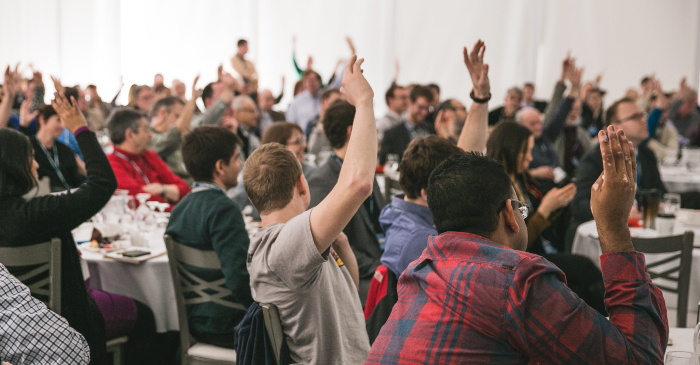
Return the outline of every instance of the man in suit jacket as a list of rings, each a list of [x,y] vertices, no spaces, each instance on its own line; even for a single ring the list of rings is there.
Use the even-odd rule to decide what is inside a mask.
[[[544,113],[548,105],[547,101],[537,100],[534,99],[535,87],[536,86],[532,83],[528,83],[530,82],[524,84],[522,91],[523,91],[523,99],[520,107],[524,107],[528,106],[537,109],[540,113]]]
[[[346,235],[357,260],[360,280],[360,287],[359,291],[361,303],[365,303],[371,280],[379,263],[382,252],[379,245],[377,234],[382,232],[379,224],[378,217],[385,203],[375,178],[372,194],[352,218],[343,231]],[[352,130],[353,121],[355,116],[355,107],[343,100],[337,100],[329,107],[324,116],[324,130],[333,149],[332,157],[323,165],[308,177],[308,182],[311,196],[310,207],[316,207],[330,192],[338,180]]]
[[[515,121],[515,114],[520,108],[523,98],[523,94],[522,90],[514,86],[513,88],[509,89],[504,100],[504,105],[497,108],[489,112],[488,119],[488,123],[490,127],[495,125],[503,121]]]
[[[432,104],[433,94],[429,88],[421,86],[416,86],[410,91],[409,100],[408,113],[403,123],[399,124],[385,132],[381,144],[379,155],[380,164],[385,164],[388,154],[393,154],[398,155],[398,159],[400,160],[409,143],[416,137],[424,137],[431,134],[435,134],[434,128],[428,123],[426,123],[426,118],[429,113],[429,109]]]

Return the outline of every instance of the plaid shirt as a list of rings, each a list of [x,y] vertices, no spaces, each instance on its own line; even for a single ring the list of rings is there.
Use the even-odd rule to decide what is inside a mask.
[[[454,364],[458,363],[481,364],[525,364],[529,363],[566,364],[661,364],[668,337],[665,302],[659,289],[653,285],[645,269],[644,254],[633,252],[603,254],[600,258],[606,289],[605,303],[610,316],[609,321],[586,304],[567,287],[565,276],[559,268],[540,256],[510,249],[481,237],[464,233],[448,232],[438,236],[431,236],[428,246],[419,259],[410,264],[399,280],[398,301],[376,340],[365,364]]]

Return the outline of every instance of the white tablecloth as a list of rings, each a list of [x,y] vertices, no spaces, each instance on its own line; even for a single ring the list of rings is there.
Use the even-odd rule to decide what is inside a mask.
[[[667,166],[661,166],[659,170],[661,175],[662,180],[665,184],[670,192],[677,193],[691,191],[700,191],[700,171],[689,172],[685,167]]]
[[[138,264],[134,264],[112,260],[99,253],[82,250],[82,259],[88,264],[90,277],[91,288],[126,296],[141,301],[153,310],[157,332],[175,331],[179,330],[178,316],[175,295],[167,255],[157,257]],[[153,248],[164,248],[163,235],[165,229],[160,229],[152,233],[149,246]],[[86,229],[86,224],[74,230],[74,237],[78,236],[81,229]]]
[[[596,225],[594,221],[590,221],[580,225],[577,230],[574,242],[572,248],[572,253],[582,255],[588,257],[600,268],[599,257],[602,253],[598,236]],[[694,327],[696,322],[698,306],[700,299],[700,249],[693,250],[693,258],[689,294],[687,325]],[[676,323],[675,311],[677,308],[677,296],[673,293],[668,293],[663,291],[667,309],[673,309],[669,315],[669,323],[675,327]],[[687,226],[681,223],[677,222],[674,227],[674,234],[680,234],[685,231],[690,230],[695,232],[695,246],[700,245],[700,227],[694,226]],[[637,228],[631,228],[632,235],[640,237],[657,237],[658,233],[652,230]],[[646,254],[647,262],[653,262],[667,256],[667,254]],[[663,279],[655,279],[654,282],[656,282]],[[669,285],[668,280],[664,284]],[[675,263],[671,262],[671,266]]]

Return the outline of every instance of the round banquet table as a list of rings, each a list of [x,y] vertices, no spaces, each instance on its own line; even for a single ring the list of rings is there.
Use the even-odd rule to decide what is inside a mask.
[[[669,337],[672,341],[672,345],[666,347],[666,352],[679,351],[692,352],[694,351],[692,341],[693,340],[694,328],[680,328],[670,327],[669,330]]]
[[[84,278],[89,275],[91,288],[126,296],[140,301],[150,307],[154,314],[157,332],[178,331],[179,327],[175,295],[167,254],[159,256],[137,264],[117,261],[109,258],[105,258],[101,253],[81,249],[81,257],[84,263]],[[164,228],[160,228],[153,232],[150,236],[148,249],[154,251],[161,249],[165,251],[165,245],[163,240]],[[83,241],[86,233],[92,231],[92,224],[86,223],[72,231],[76,242]],[[89,273],[85,272],[85,266],[87,266]]]
[[[689,292],[689,298],[687,320],[688,326],[694,328],[697,316],[698,304],[700,301],[700,226],[689,226],[677,221],[674,226],[674,234],[681,234],[686,231],[693,231],[695,234],[694,241],[694,245]],[[602,253],[598,236],[597,228],[594,221],[590,221],[580,225],[577,229],[576,235],[572,247],[572,253],[588,257],[600,268],[599,257]],[[633,237],[639,237],[650,238],[659,236],[658,232],[654,230],[639,228],[630,228]],[[677,310],[677,294],[662,291],[666,302],[667,309]],[[669,254],[645,254],[647,262],[653,262],[669,256]],[[675,326],[676,319],[675,315],[669,315],[669,324]],[[668,285],[674,285],[657,278],[652,281]],[[677,264],[677,260],[670,262],[670,267]],[[660,266],[659,269],[663,269],[667,266]]]
[[[684,167],[672,166],[661,166],[659,169],[662,181],[664,182],[669,192],[678,193],[692,191],[700,191],[700,171],[690,171]]]

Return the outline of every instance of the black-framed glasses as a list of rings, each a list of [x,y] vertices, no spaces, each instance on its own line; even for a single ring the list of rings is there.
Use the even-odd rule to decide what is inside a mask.
[[[516,199],[509,199],[512,205],[513,203],[518,204],[517,210],[518,209],[524,219],[527,219],[529,215],[529,212],[531,208],[527,203],[520,201]],[[506,200],[501,206],[497,212],[497,214],[505,207],[505,203],[509,200]]]
[[[287,144],[288,145],[302,145],[306,143],[306,138],[307,137],[303,136],[297,139],[292,141],[288,141]]]
[[[647,113],[643,112],[639,112],[627,117],[621,119],[617,122],[621,123],[628,120],[634,120],[639,121],[646,120],[647,118]]]

